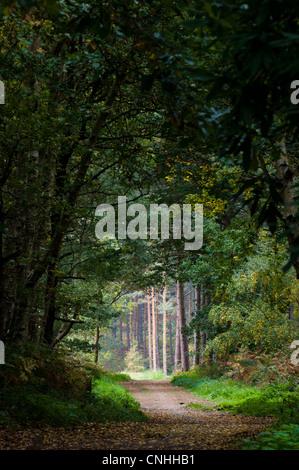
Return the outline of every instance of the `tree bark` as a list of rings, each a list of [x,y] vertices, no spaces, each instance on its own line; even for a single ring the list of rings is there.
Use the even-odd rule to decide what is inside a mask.
[[[158,309],[158,300],[159,296],[158,295],[159,293],[157,289],[155,302],[156,316],[156,346],[157,364],[157,369],[161,369],[160,355],[159,338],[160,317],[160,315]]]
[[[96,325],[95,342],[95,358],[94,360],[95,364],[98,364],[99,354],[98,346],[99,344],[99,327],[97,326]]]
[[[127,351],[129,351],[131,346],[130,339],[130,315],[128,311],[126,314],[126,321],[127,325],[126,329],[127,339]]]
[[[174,368],[176,372],[181,366],[181,322],[180,324],[181,320],[179,309],[178,300],[178,293],[177,291],[176,308],[176,312],[175,333],[175,349],[174,364]]]
[[[174,364],[173,344],[172,331],[172,319],[170,314],[169,319],[169,343],[170,357],[170,361],[172,367]]]
[[[185,311],[184,292],[184,284],[178,280],[177,283],[178,307],[179,316],[180,320],[180,325],[181,347],[181,366],[183,372],[189,370],[190,366],[189,363],[189,353],[187,337],[186,333],[184,329],[186,325]]]
[[[152,334],[153,358],[153,370],[156,371],[157,369],[157,354],[156,331],[156,318],[155,299],[155,289],[153,286],[152,291]]]
[[[199,342],[200,330],[197,328],[195,328],[194,335],[194,366],[201,364],[200,363],[200,355],[199,346],[200,348]],[[198,284],[195,288],[195,310],[197,311],[197,315],[199,315],[198,311],[201,309],[201,296],[200,287]]]
[[[124,358],[123,343],[123,323],[121,315],[119,321],[120,338],[120,358],[122,362]]]
[[[79,305],[77,304],[73,315],[72,320],[68,321],[67,319],[67,315],[66,314],[65,320],[62,324],[57,336],[53,339],[51,345],[50,343],[51,348],[53,348],[57,347],[60,342],[70,331],[74,323],[76,323],[76,319],[79,313]]]
[[[167,290],[167,286],[165,285],[163,289],[163,372],[166,376],[167,374],[167,315],[166,306]]]
[[[148,291],[147,298],[147,305],[148,325],[148,347],[149,363],[149,367],[151,371],[153,367],[152,354],[152,341],[151,322],[152,322],[151,317],[151,301],[150,294]]]

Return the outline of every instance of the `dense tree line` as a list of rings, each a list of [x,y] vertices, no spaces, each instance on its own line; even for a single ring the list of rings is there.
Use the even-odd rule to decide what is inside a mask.
[[[222,1],[144,2],[116,1],[83,3],[63,0],[55,2],[8,3],[2,11],[0,27],[1,80],[5,83],[6,102],[0,108],[0,339],[14,343],[42,343],[54,348],[63,343],[91,351],[97,363],[103,330],[110,324],[118,325],[121,361],[135,341],[149,368],[179,369],[187,370],[207,357],[224,356],[242,347],[270,351],[288,344],[292,339],[298,315],[299,239],[298,226],[298,109],[290,101],[290,85],[297,71],[298,5],[287,1],[288,9],[278,0],[235,2],[229,10]],[[150,204],[204,204],[204,243],[202,249],[195,251],[184,250],[183,240],[95,239],[96,205],[105,202],[116,208],[119,195],[127,196],[128,205],[140,201],[147,209]],[[144,292],[135,299],[127,296],[133,292]]]

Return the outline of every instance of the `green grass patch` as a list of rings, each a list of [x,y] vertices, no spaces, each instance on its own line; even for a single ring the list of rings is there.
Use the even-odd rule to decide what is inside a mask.
[[[131,379],[136,380],[164,380],[171,379],[171,376],[168,376],[164,374],[162,370],[153,371],[151,370],[145,370],[141,372],[131,372],[129,371],[127,372],[131,378]]]
[[[214,378],[210,378],[206,376],[200,377],[193,371],[192,371],[173,377],[172,384],[183,387],[196,395],[215,403],[215,409],[228,411],[235,414],[242,414],[254,416],[272,416],[278,419],[271,428],[257,436],[256,440],[244,440],[238,445],[244,450],[299,450],[299,412],[298,408],[299,396],[299,388],[295,378],[281,382],[271,383],[260,387],[248,384],[223,377]],[[191,408],[200,409],[211,409],[200,404],[190,404]]]
[[[255,416],[274,416],[282,423],[286,424],[291,423],[297,424],[299,420],[298,404],[299,392],[298,386],[294,382],[290,382],[271,384],[263,387],[253,386],[221,377],[217,379],[211,379],[206,377],[198,379],[191,377],[186,374],[180,376],[176,376],[171,380],[174,385],[181,386],[191,391],[197,395],[208,400],[215,402],[217,409],[229,411],[235,414],[237,413]]]
[[[131,380],[131,378],[129,374],[124,373],[107,371],[103,371],[101,375],[107,377],[111,380],[115,381],[116,382],[126,382]]]
[[[140,411],[140,405],[130,393],[129,391],[108,377],[103,377],[102,379],[96,380],[93,389],[93,393],[96,398],[96,404],[100,407],[99,420],[104,421],[143,421],[147,420],[146,416]]]
[[[12,427],[39,424],[44,424],[58,426],[68,426],[90,422],[94,422],[143,421],[147,419],[140,409],[140,405],[127,390],[109,377],[104,376],[100,379],[96,379],[92,387],[92,391],[75,398],[65,390],[54,388],[51,391],[43,389],[31,384],[23,385],[13,388],[9,387],[0,391],[0,424],[7,425]]]

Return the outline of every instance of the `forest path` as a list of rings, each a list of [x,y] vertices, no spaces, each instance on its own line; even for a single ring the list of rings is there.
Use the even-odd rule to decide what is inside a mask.
[[[182,420],[192,421],[197,419],[198,411],[191,408],[187,408],[185,407],[191,403],[197,403],[208,406],[213,406],[213,403],[210,402],[194,395],[180,387],[172,385],[169,380],[132,380],[128,382],[122,382],[119,384],[128,389],[131,393],[141,405],[142,410],[146,415],[164,412],[172,414],[176,416],[180,416]]]
[[[186,407],[191,403],[214,406],[211,402],[206,401],[179,387],[172,385],[168,380],[131,380],[121,383],[140,403],[142,409],[149,418],[148,422],[124,422],[101,424],[95,423],[83,424],[79,426],[63,427],[30,428],[13,432],[0,433],[0,449],[43,450],[158,450],[221,450],[238,449],[236,443],[244,438],[254,438],[274,421],[270,418],[235,415],[213,409],[205,409],[199,410]]]
[[[149,422],[133,426],[129,444],[123,443],[121,448],[138,449],[137,448],[158,450],[162,449],[173,450],[212,450],[237,449],[235,443],[245,438],[253,438],[273,422],[272,418],[266,418],[236,415],[214,409],[195,409],[186,406],[192,403],[197,403],[206,407],[214,408],[215,404],[201,398],[177,386],[172,385],[169,380],[130,380],[132,381],[120,383],[140,402],[142,411],[149,417]],[[143,436],[143,447],[138,447]]]

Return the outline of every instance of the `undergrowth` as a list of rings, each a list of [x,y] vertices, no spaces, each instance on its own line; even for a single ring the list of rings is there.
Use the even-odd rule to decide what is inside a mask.
[[[299,425],[295,424],[289,424],[287,425],[281,425],[277,427],[259,434],[257,441],[249,440],[244,440],[242,444],[242,449],[245,450],[299,450]]]
[[[295,423],[299,421],[298,402],[298,387],[293,382],[270,384],[261,388],[254,386],[250,386],[243,383],[239,383],[231,379],[221,378],[216,379],[204,378],[197,379],[184,376],[178,376],[171,381],[175,385],[181,386],[206,399],[217,403],[217,409],[229,411],[233,413],[237,413],[255,416],[273,416],[278,418],[280,422],[287,423]]]
[[[244,363],[242,365],[245,377],[247,373],[247,380],[233,377],[232,370],[228,370],[219,363],[213,363],[207,366],[194,368],[190,371],[175,375],[172,379],[172,384],[183,387],[206,400],[213,402],[211,407],[237,414],[256,416],[271,416],[275,418],[273,426],[265,432],[260,434],[255,441],[244,440],[240,445],[242,449],[299,449],[299,411],[298,407],[299,387],[296,375],[286,374],[272,378],[275,372],[273,365],[269,364],[269,374],[267,378],[267,367],[263,366],[252,371],[249,376]],[[256,377],[262,378],[259,382]]]
[[[0,426],[16,427],[43,424],[61,426],[69,426],[88,422],[129,421],[142,421],[147,419],[141,411],[139,404],[127,390],[120,386],[117,382],[128,380],[128,376],[124,374],[114,374],[103,370],[89,363],[84,363],[69,357],[64,352],[51,351],[47,348],[26,345],[21,348],[7,348],[7,357],[5,366],[1,366],[0,373]]]

